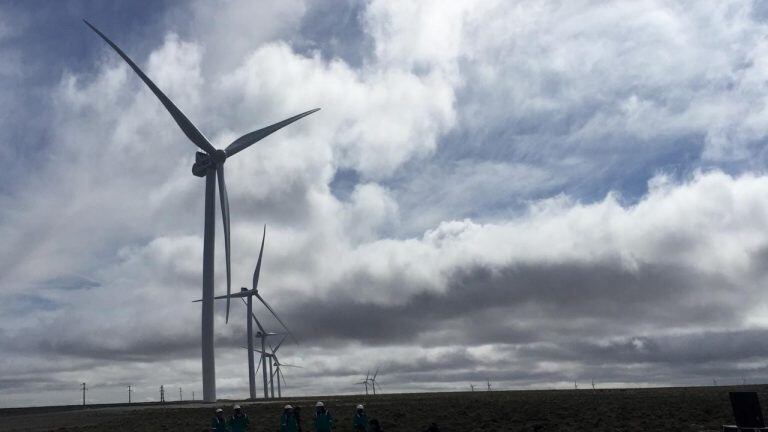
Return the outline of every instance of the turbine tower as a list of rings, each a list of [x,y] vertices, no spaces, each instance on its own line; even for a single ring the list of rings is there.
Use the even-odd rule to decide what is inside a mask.
[[[214,336],[214,280],[215,214],[215,200],[217,179],[223,224],[227,282],[227,294],[231,294],[230,249],[230,232],[229,207],[224,175],[224,164],[227,158],[243,150],[276,131],[298,120],[319,110],[318,108],[302,113],[261,129],[246,134],[235,140],[224,149],[216,149],[210,142],[176,106],[144,73],[122,50],[88,21],[83,21],[104,40],[125,61],[150,89],[164,106],[184,133],[202,152],[197,151],[192,173],[198,177],[205,177],[205,212],[204,221],[202,317],[201,321],[202,349],[203,401],[208,402],[216,402]],[[226,321],[228,322],[230,299],[227,296],[227,306]]]

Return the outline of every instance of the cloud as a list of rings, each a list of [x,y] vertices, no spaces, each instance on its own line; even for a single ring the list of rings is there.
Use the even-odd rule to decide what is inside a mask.
[[[292,392],[360,391],[350,384],[369,368],[383,367],[388,390],[453,389],[490,379],[500,387],[570,386],[573,380],[597,375],[607,385],[692,383],[761,373],[766,304],[759,294],[765,280],[768,179],[758,167],[762,158],[762,20],[749,3],[660,3],[424,2],[377,2],[345,6],[343,17],[326,8],[299,2],[277,5],[197,2],[163,12],[170,29],[158,40],[132,39],[105,28],[219,148],[243,134],[317,106],[323,109],[226,161],[232,214],[233,286],[249,286],[265,223],[267,236],[260,290],[299,336],[301,346],[284,348],[284,361],[312,366],[290,374]],[[100,389],[102,400],[119,400],[128,381],[153,399],[159,382],[199,389],[199,311],[203,182],[189,173],[196,152],[154,97],[115,55],[95,37],[88,41],[101,48],[91,71],[68,70],[50,90],[49,142],[41,150],[35,172],[20,177],[2,197],[0,216],[0,317],[0,366],[18,377],[40,377],[33,390],[52,389],[40,398],[11,379],[0,382],[10,393],[0,404],[65,403],[83,379]],[[223,303],[216,307],[217,359],[221,398],[245,394],[242,307],[236,301],[230,325],[224,325]],[[216,281],[223,281],[221,242],[218,238]]]

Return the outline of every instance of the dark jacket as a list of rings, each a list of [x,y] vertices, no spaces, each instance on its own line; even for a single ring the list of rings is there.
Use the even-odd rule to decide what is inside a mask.
[[[314,418],[315,432],[331,432],[334,422],[331,413],[326,410],[322,412],[315,412]]]
[[[243,413],[241,416],[231,416],[228,422],[228,425],[232,432],[247,432],[250,421],[247,415]]]
[[[216,432],[230,432],[229,428],[228,428],[226,420],[223,418],[220,420],[217,416],[212,419],[210,430]]]
[[[295,415],[282,414],[281,418],[280,427],[280,432],[298,432],[299,428],[297,420]]]
[[[353,418],[353,431],[358,432],[368,432],[368,419],[366,413],[358,413],[356,412]]]

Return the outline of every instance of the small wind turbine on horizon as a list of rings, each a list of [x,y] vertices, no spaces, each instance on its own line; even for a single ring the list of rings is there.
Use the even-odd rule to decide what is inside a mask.
[[[365,386],[365,395],[368,396],[369,394],[368,390],[368,386],[370,379],[370,370],[368,370],[368,371],[365,378],[359,382],[355,383],[356,384]]]
[[[374,397],[377,393],[377,387],[381,387],[376,383],[376,379],[378,375],[380,368],[377,367],[377,368],[373,376],[367,379],[370,383],[372,387]]]
[[[224,174],[224,164],[227,158],[232,156],[280,129],[298,120],[319,110],[319,108],[307,111],[261,129],[246,134],[235,140],[224,149],[216,149],[210,142],[181,111],[143,72],[121,49],[92,24],[85,20],[85,24],[101,37],[133,70],[151,90],[164,106],[184,133],[202,152],[198,151],[192,169],[193,176],[206,177],[203,257],[202,334],[202,358],[203,400],[207,402],[216,402],[214,339],[214,259],[215,237],[215,205],[216,185],[218,180],[219,193],[224,235],[227,288],[227,295],[231,294],[230,241],[230,227],[229,206]],[[226,323],[228,321],[231,298],[227,297]]]

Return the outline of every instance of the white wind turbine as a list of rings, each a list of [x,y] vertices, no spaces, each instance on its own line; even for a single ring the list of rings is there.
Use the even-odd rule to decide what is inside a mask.
[[[186,136],[203,152],[196,152],[196,159],[191,172],[196,176],[206,178],[203,259],[203,280],[201,332],[202,336],[202,359],[203,399],[207,402],[216,402],[214,336],[214,280],[215,216],[215,204],[216,184],[218,180],[220,202],[223,224],[227,282],[227,294],[231,294],[230,247],[230,231],[229,206],[224,176],[224,164],[227,158],[245,149],[276,131],[298,120],[319,110],[319,108],[302,113],[266,127],[246,134],[235,140],[224,149],[216,149],[210,142],[181,111],[144,73],[122,50],[88,21],[83,21],[104,40],[125,61],[150,89],[160,101]],[[227,296],[227,323],[229,314],[230,298]]]

